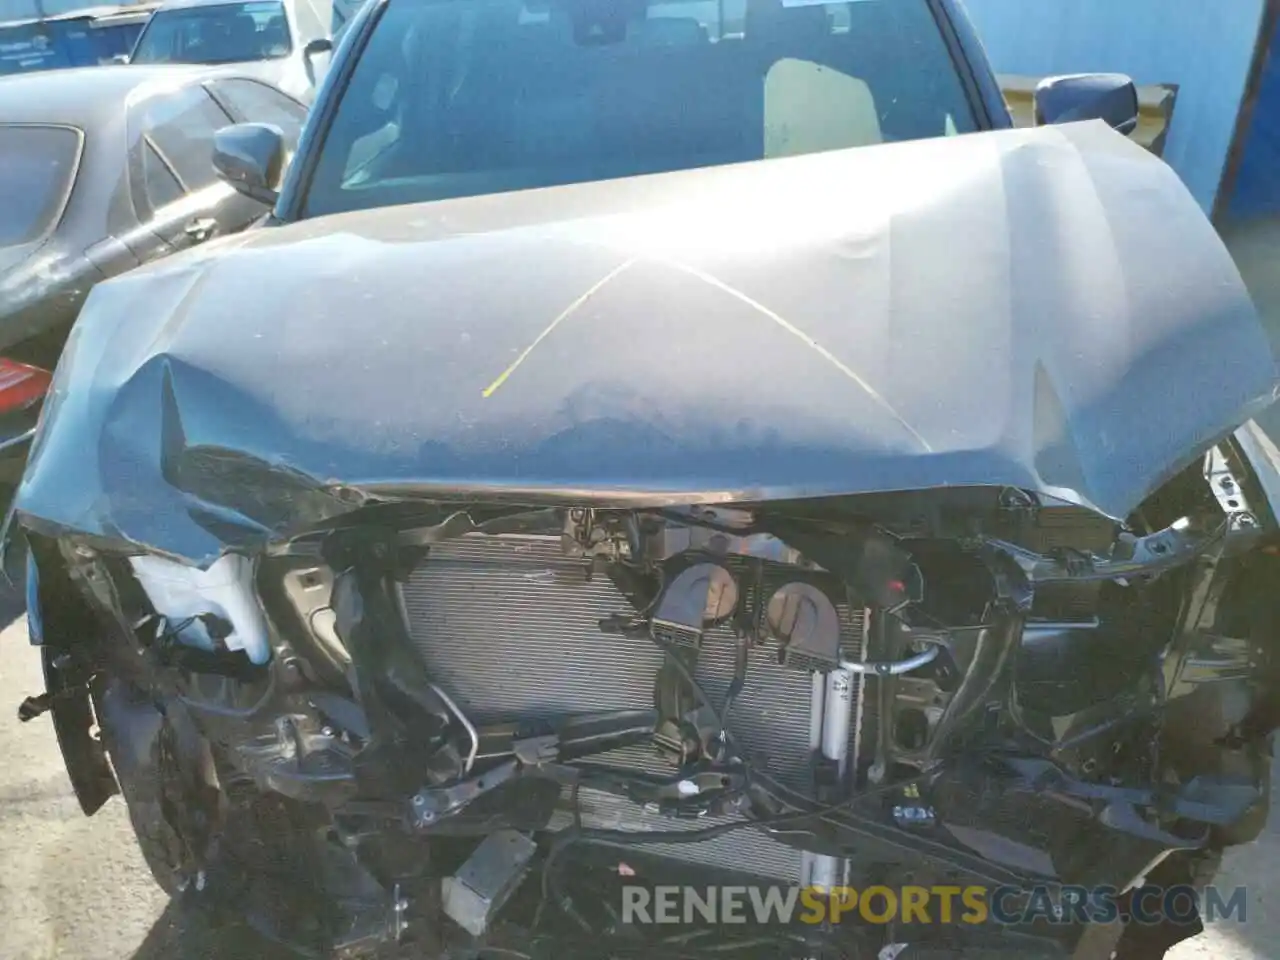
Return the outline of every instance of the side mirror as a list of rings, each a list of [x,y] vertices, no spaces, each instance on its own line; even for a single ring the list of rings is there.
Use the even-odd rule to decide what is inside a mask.
[[[110,62],[114,64],[128,64],[130,61],[130,55],[126,53],[122,53],[116,55],[111,58]]]
[[[1137,128],[1139,117],[1139,100],[1136,86],[1130,77],[1119,74],[1080,74],[1045,78],[1037,87],[1034,96],[1037,125],[1065,123],[1100,119],[1121,133],[1128,135]]]
[[[283,131],[275,125],[262,123],[242,123],[220,129],[215,133],[213,145],[213,165],[218,176],[230,184],[239,192],[264,204],[275,205],[285,166],[286,149]]]
[[[331,53],[333,49],[333,41],[328,38],[317,38],[308,42],[303,49],[304,58],[311,59],[323,53]]]

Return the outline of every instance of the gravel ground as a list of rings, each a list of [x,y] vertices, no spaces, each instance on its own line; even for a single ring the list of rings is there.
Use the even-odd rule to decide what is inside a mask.
[[[83,818],[65,775],[50,723],[44,718],[23,725],[16,720],[16,706],[24,696],[43,690],[37,657],[27,643],[25,619],[13,612],[19,607],[10,599],[7,615],[0,596],[0,622],[12,621],[0,634],[0,738],[6,761],[0,769],[0,957],[4,960],[123,960],[242,960],[271,957],[271,950],[243,929],[212,929],[169,902],[153,883],[135,848],[123,805],[116,797],[94,818]],[[1250,886],[1246,923],[1222,924],[1175,949],[1169,960],[1273,960],[1280,955],[1280,916],[1268,916],[1266,890],[1275,879],[1277,838],[1274,823],[1263,841],[1233,853],[1221,882],[1227,887]]]

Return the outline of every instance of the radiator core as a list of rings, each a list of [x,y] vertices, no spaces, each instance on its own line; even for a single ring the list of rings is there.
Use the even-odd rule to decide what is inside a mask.
[[[527,718],[551,718],[605,711],[653,708],[655,679],[664,655],[650,640],[602,633],[599,620],[634,611],[607,576],[587,578],[583,560],[564,557],[558,537],[472,535],[437,545],[401,587],[408,630],[431,675],[476,725]],[[747,757],[784,783],[805,790],[810,785],[810,674],[779,666],[774,645],[760,644],[751,649],[745,686],[735,703],[727,724]],[[645,847],[649,853],[743,871],[787,882],[799,882],[801,853],[748,828],[703,843]],[[584,788],[579,798],[584,826],[642,830],[696,829],[721,821],[705,818],[693,822],[657,816],[622,798]],[[697,679],[712,698],[721,699],[733,678],[737,641],[728,627],[708,630],[698,662]],[[602,754],[592,762],[662,774],[675,774],[675,765],[645,745]],[[845,656],[860,658],[863,641],[863,612],[840,605]],[[861,711],[855,701],[850,737],[851,761],[856,762]],[[770,565],[765,582],[788,580],[791,568]],[[551,824],[553,829],[569,824],[567,807]]]

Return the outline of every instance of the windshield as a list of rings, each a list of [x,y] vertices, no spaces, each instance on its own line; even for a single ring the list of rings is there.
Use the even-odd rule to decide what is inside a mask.
[[[961,79],[926,0],[858,0],[828,3],[788,0],[391,0],[362,53],[325,142],[305,204],[304,215],[636,175],[972,131],[976,122]]]
[[[251,2],[162,10],[154,14],[138,41],[131,59],[135,63],[180,63],[211,64],[279,59],[288,56],[293,46],[283,4],[277,0],[256,0]]]
[[[0,125],[0,180],[0,249],[37,241],[57,223],[68,196],[78,160],[81,135],[68,128]]]

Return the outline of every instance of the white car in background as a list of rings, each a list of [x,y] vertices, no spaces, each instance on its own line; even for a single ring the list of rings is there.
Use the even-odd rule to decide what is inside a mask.
[[[135,43],[129,62],[137,64],[177,63],[238,65],[307,104],[311,102],[332,50],[330,31],[332,0],[170,0],[155,12]]]

